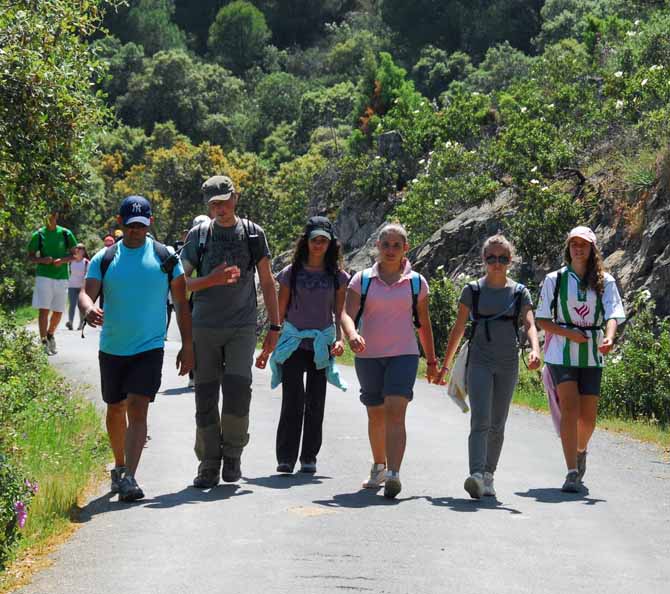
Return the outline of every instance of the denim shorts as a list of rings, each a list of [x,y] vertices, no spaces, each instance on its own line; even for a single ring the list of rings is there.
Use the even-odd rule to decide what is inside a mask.
[[[383,405],[385,396],[402,396],[411,401],[413,397],[413,388],[416,378],[419,360],[419,355],[400,355],[400,356],[376,358],[355,358],[355,367],[360,386],[360,401],[367,406],[378,406]]]
[[[600,396],[602,373],[602,368],[598,367],[587,367],[585,368],[565,366],[547,363],[549,370],[557,386],[561,383],[571,381],[577,382],[579,393],[583,395],[591,395]]]

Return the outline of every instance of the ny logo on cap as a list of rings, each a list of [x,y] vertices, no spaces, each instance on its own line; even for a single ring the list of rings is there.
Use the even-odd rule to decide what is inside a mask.
[[[132,208],[133,212],[140,213],[141,213],[142,209],[142,207],[140,203],[139,202],[135,202]]]

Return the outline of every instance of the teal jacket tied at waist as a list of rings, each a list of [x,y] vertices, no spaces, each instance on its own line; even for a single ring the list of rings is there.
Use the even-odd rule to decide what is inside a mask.
[[[327,382],[344,391],[347,391],[347,383],[341,378],[339,370],[330,354],[330,345],[336,341],[335,324],[324,330],[316,330],[310,329],[300,330],[286,320],[276,347],[270,359],[270,366],[272,374],[271,381],[271,389],[276,388],[282,381],[282,365],[295,351],[299,346],[302,340],[310,338],[314,340],[314,361],[317,369],[326,369]]]

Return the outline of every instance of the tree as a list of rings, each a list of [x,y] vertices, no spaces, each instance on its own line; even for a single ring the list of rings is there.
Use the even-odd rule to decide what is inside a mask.
[[[241,74],[262,57],[264,49],[271,35],[262,12],[245,0],[237,0],[220,9],[209,31],[208,46],[210,50],[222,63],[236,74]]]
[[[431,99],[435,99],[445,91],[453,80],[459,80],[465,78],[473,69],[470,57],[465,53],[458,51],[450,55],[445,51],[433,46],[427,46],[421,50],[420,58],[412,69],[412,74],[417,86],[418,90]]]
[[[345,14],[357,7],[357,0],[257,0],[256,3],[265,14],[273,33],[273,40],[276,45],[283,48],[296,45],[305,47],[318,40],[322,35],[326,24],[341,21]]]
[[[215,113],[231,114],[237,110],[243,96],[244,84],[219,65],[201,63],[182,51],[174,51],[156,53],[146,64],[142,72],[132,76],[128,84],[128,92],[119,98],[116,104],[120,117],[129,125],[143,127],[148,134],[156,123],[172,120],[179,131],[194,139],[201,138],[201,127],[209,115]]]
[[[255,96],[259,111],[259,117],[265,134],[282,122],[290,123],[298,119],[300,115],[300,104],[302,92],[302,82],[296,77],[283,71],[266,75],[256,87]]]
[[[24,255],[26,231],[34,228],[47,211],[54,209],[64,212],[84,202],[88,174],[86,165],[91,149],[91,131],[104,123],[107,113],[99,99],[92,93],[90,83],[100,81],[105,66],[88,49],[86,40],[95,34],[101,24],[101,1],[91,0],[85,3],[73,0],[16,0],[10,3],[3,3],[0,19],[0,156],[0,243],[3,247],[3,257],[0,261],[0,300],[3,305],[16,304],[25,299],[27,287],[12,280],[26,278]]]
[[[106,63],[107,72],[101,84],[101,88],[107,95],[108,103],[113,104],[118,97],[126,93],[128,89],[128,83],[132,75],[140,73],[143,69],[144,51],[142,46],[132,42],[123,45],[120,40],[112,36],[107,36],[94,42],[91,47],[92,51]]]
[[[504,89],[514,81],[528,76],[534,59],[513,47],[507,42],[488,48],[484,59],[479,65],[477,69],[470,72],[465,81],[468,88],[485,93]]]
[[[128,13],[128,24],[130,35],[130,40],[142,45],[148,54],[152,55],[158,51],[174,49],[185,49],[186,36],[172,20],[175,8],[173,0],[138,0],[137,4]]]

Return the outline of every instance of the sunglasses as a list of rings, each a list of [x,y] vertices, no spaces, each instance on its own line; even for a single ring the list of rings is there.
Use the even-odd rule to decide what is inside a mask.
[[[131,229],[143,229],[148,228],[147,226],[142,224],[143,223],[136,222],[134,222],[127,225],[125,226]]]
[[[488,255],[485,259],[486,264],[491,265],[495,265],[493,264],[499,263],[503,265],[508,265],[511,260],[509,256],[505,255],[496,256],[494,255]]]

